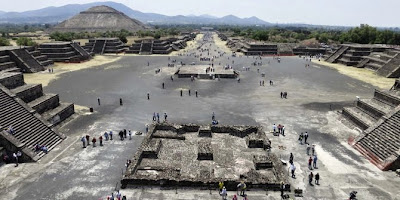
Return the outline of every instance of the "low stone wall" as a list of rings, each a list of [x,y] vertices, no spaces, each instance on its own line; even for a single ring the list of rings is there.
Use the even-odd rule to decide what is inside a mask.
[[[8,73],[0,74],[0,84],[7,88],[8,89],[12,89],[21,86],[25,84],[24,81],[23,74],[18,72],[14,73]]]

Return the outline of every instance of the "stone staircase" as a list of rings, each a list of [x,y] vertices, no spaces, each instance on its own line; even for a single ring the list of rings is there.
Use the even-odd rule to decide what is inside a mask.
[[[83,48],[77,43],[73,42],[72,44],[71,42],[71,46],[81,55],[84,60],[88,60],[91,59],[91,55]]]
[[[10,56],[9,56],[7,51],[0,51],[0,73],[3,72],[17,72],[22,71],[17,66],[15,63],[16,62],[11,61]]]
[[[151,55],[152,53],[153,43],[151,42],[143,42],[141,47],[140,52],[139,54],[142,55]]]
[[[342,112],[343,117],[344,116],[361,129],[366,130],[374,124],[380,119],[400,104],[400,99],[396,92],[387,91],[383,91],[375,90],[374,97],[371,99],[366,99],[358,100],[355,107],[345,107]]]
[[[78,44],[70,42],[56,42],[52,43],[44,43],[39,45],[38,51],[43,55],[47,56],[47,58],[55,62],[81,62],[90,59],[91,57],[84,54],[83,55],[81,51],[85,51],[81,48],[77,48]]]
[[[84,45],[83,49],[91,54],[95,54],[114,53],[118,53],[116,54],[126,51],[126,47],[119,38],[96,38],[94,39],[89,39],[89,42]]]
[[[27,50],[29,54],[30,54],[44,67],[46,67],[54,64],[54,61],[47,59],[49,58],[45,55],[43,55],[40,53],[41,52],[37,50],[33,47],[29,47],[25,50]]]
[[[355,139],[353,143],[353,147],[359,151],[372,163],[382,170],[394,170],[400,168],[400,125],[400,106],[399,106],[386,116],[380,120],[373,126],[366,130]]]
[[[28,66],[24,68],[29,69],[28,73],[29,72],[32,72],[30,73],[42,71],[44,70],[44,68],[25,48],[24,49],[20,49],[12,50],[11,53],[14,53],[17,57],[18,60],[15,61],[18,62],[20,61],[22,63],[19,65],[25,65]]]
[[[331,55],[326,59],[326,61],[332,63],[336,62],[337,59],[349,49],[350,48],[346,46],[342,46],[338,49]]]
[[[394,56],[386,63],[379,69],[377,70],[377,74],[388,78],[396,78],[400,77],[400,52],[396,52]]]
[[[33,109],[38,113],[42,115],[43,119],[49,122],[51,126],[55,126],[69,117],[74,113],[74,105],[70,103],[60,103],[58,95],[54,94],[44,94],[42,88],[42,84],[25,84],[23,74],[19,72],[15,72],[11,73],[0,73],[0,84],[4,86],[9,92],[17,97]]]
[[[106,41],[102,40],[98,41],[96,41],[93,47],[92,53],[93,51],[96,54],[102,54],[104,53],[104,49],[105,47]]]
[[[30,47],[14,48],[16,47],[6,50],[0,51],[0,71],[7,72],[15,72],[22,71],[28,73],[32,73],[42,71],[44,70],[44,65],[33,56],[28,50],[29,49],[34,47]],[[38,57],[41,59],[47,59],[46,57],[42,58],[43,57]]]
[[[22,159],[23,162],[30,161],[36,161],[46,154],[42,152],[35,152],[35,144],[44,145],[48,148],[49,152],[65,138],[65,136],[51,129],[51,125],[47,122],[38,114],[12,93],[6,88],[0,85],[0,138],[0,146],[5,147],[8,152],[14,152],[19,149],[23,154]],[[3,130],[11,126],[15,132],[13,135]]]

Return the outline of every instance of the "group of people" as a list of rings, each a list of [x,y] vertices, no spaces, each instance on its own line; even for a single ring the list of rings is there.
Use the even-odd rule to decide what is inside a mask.
[[[278,126],[275,124],[274,123],[272,127],[273,131],[273,134],[278,133],[283,135],[284,137],[285,135],[285,126],[284,126],[280,124],[278,124]]]
[[[11,159],[7,153],[3,153],[2,158],[3,162],[7,164],[14,162],[15,163],[15,167],[18,167],[19,165],[19,159],[22,155],[21,151],[17,151],[13,153],[12,152],[12,157]]]
[[[155,112],[154,111],[152,121],[155,122],[160,123],[160,114]],[[167,121],[168,116],[166,112],[164,114],[164,122],[168,122]]]
[[[298,139],[300,144],[303,145],[303,138],[304,140],[304,144],[309,144],[307,143],[308,137],[309,137],[308,132],[302,133],[304,132],[301,132]]]
[[[248,200],[247,195],[246,196],[245,192],[247,189],[247,187],[244,181],[241,181],[237,186],[237,193],[233,195],[233,196],[232,200],[238,200],[238,195],[242,196],[243,198],[243,200]],[[224,186],[224,182],[220,181],[218,185],[219,189],[219,193],[222,198],[222,200],[227,200],[227,197],[228,195],[226,187]],[[240,191],[240,195],[239,193]]]
[[[46,145],[41,145],[37,144],[35,146],[35,152],[37,152],[41,151],[47,154],[48,152],[48,147],[44,146]]]

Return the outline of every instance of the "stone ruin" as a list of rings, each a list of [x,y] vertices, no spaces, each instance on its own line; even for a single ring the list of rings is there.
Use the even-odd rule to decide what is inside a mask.
[[[125,51],[125,46],[123,42],[118,38],[95,38],[93,39],[89,39],[89,42],[84,45],[83,48],[88,52],[95,54],[114,53],[121,53]]]
[[[351,122],[362,130],[362,133],[355,138],[349,139],[349,143],[362,154],[372,163],[382,170],[395,170],[400,168],[400,129],[398,125],[400,124],[400,97],[399,84],[398,79],[390,91],[385,91],[375,90],[374,97],[371,99],[361,99],[357,101],[356,107],[347,107],[343,109],[342,114]]]
[[[135,40],[135,41],[129,48],[125,53],[132,54],[148,55],[155,54],[168,54],[172,52],[173,51],[178,51],[187,47],[187,42],[194,39],[196,35],[196,34],[192,33],[188,33],[176,38],[170,38],[161,40],[151,39]]]
[[[165,188],[187,187],[205,189],[216,188],[219,182],[222,181],[228,190],[235,190],[238,183],[244,181],[249,189],[256,189],[279,190],[279,186],[282,181],[288,183],[286,171],[277,156],[269,152],[270,147],[271,149],[270,141],[261,127],[253,126],[219,126],[188,124],[181,125],[173,124],[164,123],[151,125],[148,133],[143,140],[142,144],[132,159],[132,163],[128,168],[121,181],[122,188],[144,186],[159,186]],[[290,185],[287,185],[286,190],[290,190]]]
[[[84,61],[91,59],[93,54],[90,54],[77,43],[73,42],[49,42],[51,43],[46,43],[40,44],[38,49],[37,50],[43,55],[47,56],[47,58],[55,62],[67,62],[76,63]]]

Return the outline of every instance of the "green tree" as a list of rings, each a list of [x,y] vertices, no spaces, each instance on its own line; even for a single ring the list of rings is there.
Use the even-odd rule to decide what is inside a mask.
[[[37,44],[30,38],[25,37],[21,37],[17,39],[16,43],[20,46],[36,46]]]
[[[9,40],[3,37],[0,37],[0,46],[10,46],[10,44]]]

